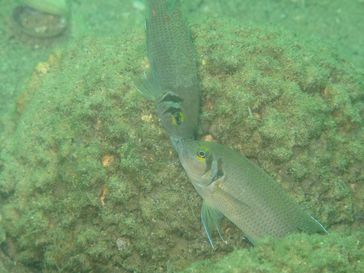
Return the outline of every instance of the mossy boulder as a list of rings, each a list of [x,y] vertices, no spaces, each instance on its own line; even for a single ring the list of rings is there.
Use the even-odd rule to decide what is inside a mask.
[[[327,48],[319,44],[298,42],[286,33],[269,32],[265,30],[250,28],[232,28],[230,24],[225,24],[215,21],[196,29],[196,42],[201,62],[201,76],[203,84],[202,135],[206,135],[243,153],[277,179],[298,201],[302,203],[328,227],[348,226],[363,218],[363,209],[364,203],[360,201],[363,193],[364,171],[363,166],[364,152],[363,138],[364,132],[364,88],[363,75],[358,73],[351,65],[340,59]]]
[[[187,268],[183,273],[203,273],[207,272],[212,273],[232,272],[237,273],[271,273],[292,272],[303,273],[310,272],[314,273],[329,272],[345,273],[350,272],[364,272],[364,264],[362,263],[364,256],[364,231],[348,234],[339,234],[333,233],[327,236],[299,234],[289,236],[280,241],[274,240],[266,240],[259,243],[255,248],[235,251],[218,261],[208,260],[196,263]]]
[[[142,31],[133,36],[125,34],[124,39],[89,39],[75,43],[65,50],[57,50],[43,63],[37,65],[27,87],[19,98],[17,105],[17,127],[12,140],[2,153],[4,165],[0,180],[2,226],[6,233],[5,247],[8,254],[13,259],[43,272],[54,272],[61,270],[68,272],[115,272],[122,269],[138,272],[165,272],[165,261],[186,265],[197,258],[180,245],[180,241],[187,243],[201,256],[209,246],[204,244],[197,218],[191,212],[191,207],[197,214],[197,207],[188,203],[197,204],[198,199],[181,169],[166,136],[153,113],[155,108],[137,92],[132,79],[142,73],[144,35]]]
[[[133,31],[118,38],[90,38],[72,43],[65,49],[54,52],[45,63],[38,66],[18,102],[17,127],[10,141],[1,153],[0,188],[0,228],[6,232],[1,246],[10,258],[44,273],[60,272],[163,272],[180,270],[195,261],[213,257],[217,258],[237,247],[247,247],[240,231],[230,223],[224,222],[223,229],[228,245],[217,241],[218,251],[211,251],[199,222],[200,200],[183,171],[165,133],[160,126],[152,103],[145,100],[135,89],[133,80],[145,71],[144,32]],[[360,200],[363,189],[363,146],[360,140],[363,130],[363,87],[356,77],[356,72],[325,49],[297,42],[285,34],[259,29],[245,28],[214,21],[192,29],[200,61],[200,75],[203,85],[203,102],[201,122],[201,138],[206,135],[245,154],[278,180],[302,206],[306,208],[331,230],[349,229],[362,224],[363,204]]]

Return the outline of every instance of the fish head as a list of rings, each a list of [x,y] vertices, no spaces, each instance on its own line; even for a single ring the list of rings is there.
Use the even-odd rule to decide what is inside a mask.
[[[193,140],[177,140],[174,144],[179,155],[180,161],[193,184],[200,186],[208,186],[211,182],[212,163],[214,158],[211,150],[206,142],[197,141]]]

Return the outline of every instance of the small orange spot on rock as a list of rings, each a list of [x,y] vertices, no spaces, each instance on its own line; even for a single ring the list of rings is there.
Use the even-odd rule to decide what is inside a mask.
[[[150,64],[147,58],[144,58],[142,62],[142,66],[144,70],[146,70],[150,68]]]
[[[41,74],[47,74],[50,68],[50,67],[49,63],[45,62],[41,62],[37,64],[35,69],[36,71],[37,72]]]
[[[326,98],[330,97],[331,93],[330,89],[326,87],[325,88],[320,91],[322,92],[320,92],[322,96]]]
[[[203,135],[202,140],[212,142],[214,141],[214,139],[212,135],[209,134],[204,136]]]
[[[147,122],[152,122],[153,121],[153,117],[150,113],[149,115],[142,115],[141,117],[142,121]]]
[[[107,167],[111,166],[110,165],[114,160],[114,156],[110,155],[104,155],[102,159],[102,163],[103,167],[107,168]]]
[[[99,201],[102,207],[103,206],[105,205],[105,199],[108,192],[108,190],[106,186],[104,185],[103,185],[100,191],[99,197]]]
[[[210,99],[208,99],[205,103],[206,110],[208,111],[213,109],[214,105],[213,101]]]

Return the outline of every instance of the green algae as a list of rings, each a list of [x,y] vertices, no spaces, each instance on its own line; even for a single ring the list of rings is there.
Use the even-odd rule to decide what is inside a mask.
[[[326,236],[318,236],[320,235],[309,236],[304,234],[298,235],[292,235],[280,241],[272,240],[266,240],[262,242],[254,248],[247,250],[236,250],[218,261],[209,260],[197,263],[182,272],[185,273],[197,273],[208,272],[213,273],[242,272],[257,273],[306,272],[336,272],[340,273],[353,272],[363,272],[364,268],[363,262],[364,254],[364,233],[361,231],[357,231],[351,234],[339,234],[333,233]]]
[[[312,209],[313,213],[328,227],[342,224],[349,225],[353,224],[356,216],[363,214],[363,204],[360,199],[352,199],[352,188],[362,188],[363,172],[359,167],[364,154],[361,138],[363,134],[363,84],[360,80],[360,74],[351,66],[330,53],[329,49],[309,42],[301,45],[286,33],[268,32],[252,28],[236,28],[232,30],[230,25],[222,26],[216,20],[198,29],[196,42],[199,54],[202,58],[201,72],[205,95],[202,113],[202,135],[210,135],[219,142],[234,148],[256,161],[288,189],[303,205]]]
[[[156,118],[151,116],[153,109],[135,89],[131,79],[142,72],[143,53],[134,44],[142,44],[143,32],[133,37],[124,34],[124,40],[90,38],[71,45],[66,50],[55,53],[58,57],[49,59],[47,73],[32,78],[22,108],[18,111],[17,126],[12,142],[4,150],[1,156],[5,164],[0,181],[2,226],[6,233],[4,246],[9,256],[20,263],[30,265],[35,269],[44,272],[55,272],[62,270],[69,272],[107,272],[124,269],[139,272],[164,272],[164,261],[170,260],[182,266],[194,260],[192,253],[177,257],[179,240],[188,242],[194,239],[193,247],[201,257],[209,245],[200,245],[203,238],[199,232],[198,218],[191,214],[187,200],[192,199],[197,203],[197,197],[187,183],[172,152],[172,147],[166,146],[168,139],[160,127]]]
[[[223,234],[229,245],[217,241],[218,251],[212,252],[203,234],[199,220],[200,201],[178,163],[177,158],[153,111],[153,105],[145,101],[135,89],[133,79],[142,73],[144,35],[141,31],[131,34],[124,33],[120,39],[100,37],[77,40],[62,50],[53,51],[54,58],[48,58],[46,71],[38,77],[33,77],[24,90],[26,99],[16,115],[17,126],[12,138],[1,153],[2,169],[0,175],[0,203],[1,227],[6,233],[1,246],[11,259],[42,272],[155,272],[178,271],[195,261],[211,257],[218,258],[236,248],[247,247],[239,230],[227,222],[223,226]],[[328,49],[297,41],[285,33],[279,33],[257,28],[232,27],[224,21],[211,21],[192,29],[200,58],[200,75],[203,82],[203,103],[201,135],[210,135],[215,139],[244,153],[276,178],[302,206],[306,207],[331,230],[349,230],[353,227],[362,226],[363,205],[360,193],[363,189],[363,147],[360,141],[363,128],[363,88],[354,69],[330,53]],[[321,240],[333,243],[334,238],[342,236],[342,244],[354,247],[354,239],[363,235],[338,234],[326,237],[298,235],[281,242],[267,241],[262,248],[253,251],[267,251],[267,258],[277,255],[270,249],[283,247],[282,254],[288,255],[288,247],[302,244],[310,250]],[[310,266],[321,266],[316,261],[308,260]],[[343,260],[348,269],[350,264]]]
[[[19,263],[14,263],[10,258],[1,251],[0,252],[0,272],[3,273],[29,273],[34,272]]]
[[[239,21],[240,24],[264,27],[273,27],[283,29],[305,39],[318,39],[322,42],[328,43],[338,53],[348,61],[354,64],[363,71],[364,68],[364,53],[362,49],[364,46],[364,36],[361,30],[364,26],[364,18],[362,15],[364,8],[364,2],[361,0],[351,0],[346,2],[334,0],[320,0],[322,1],[308,0],[250,1],[231,0],[227,2],[222,0],[200,1],[186,0],[191,19],[197,22],[202,22],[207,18],[217,17],[215,18],[233,18]]]

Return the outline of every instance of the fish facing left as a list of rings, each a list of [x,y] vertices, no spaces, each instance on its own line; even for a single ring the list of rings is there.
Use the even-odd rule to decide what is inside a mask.
[[[138,90],[146,97],[156,101],[157,114],[161,121],[162,125],[172,139],[194,139],[198,128],[199,118],[200,96],[200,82],[197,73],[196,53],[193,45],[189,29],[182,15],[179,0],[147,0],[148,12],[146,22],[147,52],[150,68],[142,80],[137,83]]]
[[[204,200],[201,212],[201,219],[209,240],[212,246],[211,231],[216,228],[220,235],[219,223],[224,215],[242,230],[244,234],[253,244],[259,239],[269,236],[279,238],[291,233],[299,232],[312,233],[327,233],[326,229],[316,220],[303,210],[299,206],[285,191],[279,184],[262,169],[242,155],[218,143],[189,140],[176,142],[176,145],[180,160],[194,187]]]

